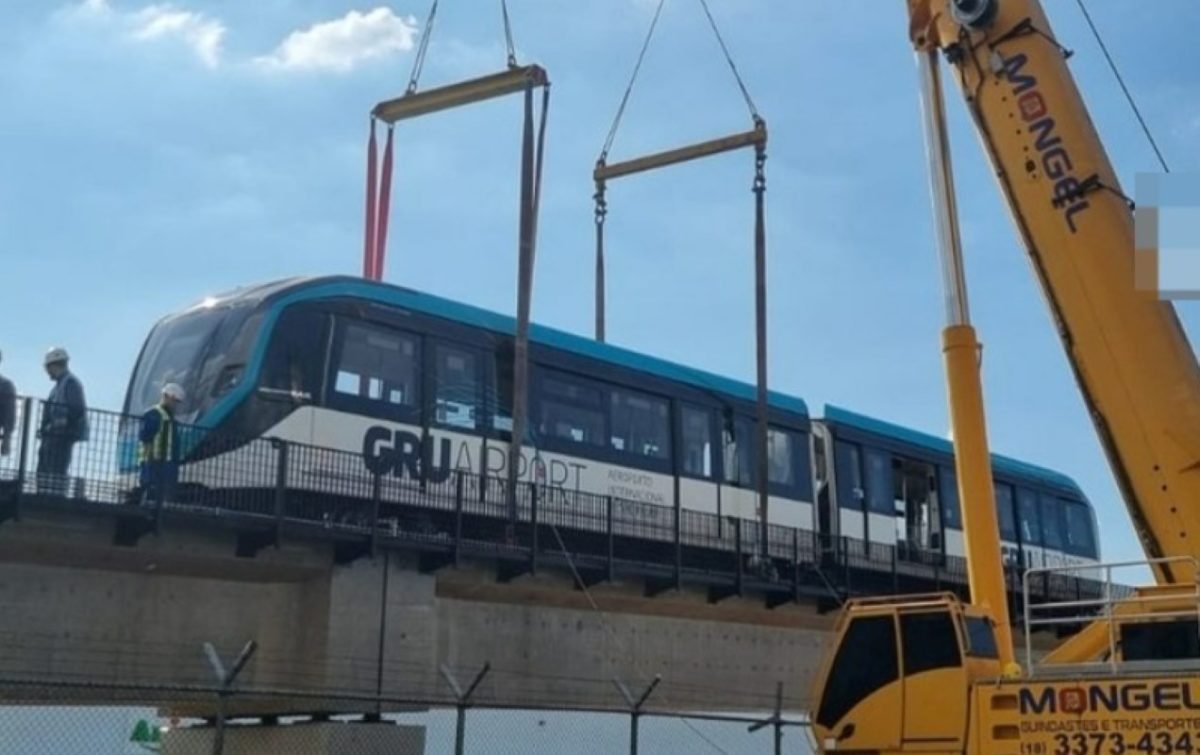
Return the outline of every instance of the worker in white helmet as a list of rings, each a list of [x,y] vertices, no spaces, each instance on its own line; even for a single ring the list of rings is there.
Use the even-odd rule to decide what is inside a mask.
[[[184,389],[176,383],[168,383],[162,387],[160,402],[143,414],[139,441],[140,478],[143,503],[156,504],[170,500],[178,478],[179,456],[179,435],[175,417],[186,396]]]
[[[89,440],[88,410],[82,382],[69,369],[69,354],[61,346],[48,349],[44,359],[44,366],[54,385],[43,408],[39,432],[40,444],[38,458],[38,491],[62,494],[66,491],[67,473],[71,463],[74,445]]]
[[[16,422],[16,391],[12,382],[0,374],[0,456],[8,456],[11,451],[11,444]]]

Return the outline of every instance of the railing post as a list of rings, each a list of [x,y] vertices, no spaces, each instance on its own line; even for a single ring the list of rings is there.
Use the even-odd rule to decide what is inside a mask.
[[[460,566],[462,534],[464,495],[464,480],[463,473],[460,469],[456,474],[455,497],[455,530],[453,548],[453,562],[456,569]],[[480,480],[486,485],[486,476]]]
[[[530,560],[529,564],[530,574],[536,574],[539,542],[538,529],[538,501],[539,497],[538,492],[538,485],[532,483],[530,487],[531,509],[530,515],[531,519],[531,531]]]
[[[32,421],[32,409],[33,403],[31,398],[27,397],[22,400],[22,419],[20,433],[20,445],[18,461],[18,473],[17,486],[12,506],[11,517],[14,521],[20,521],[20,503],[23,496],[28,475],[28,463],[29,443]]]
[[[606,497],[606,523],[607,545],[607,581],[611,583],[615,579],[614,556],[614,524],[613,497],[610,495]]]
[[[275,487],[274,514],[275,522],[274,545],[278,549],[281,543],[283,518],[286,506],[288,487],[288,474],[290,454],[290,442],[279,442],[277,448],[277,463]]]
[[[375,473],[372,477],[372,498],[370,519],[368,523],[370,528],[368,548],[370,558],[375,559],[377,550],[382,493],[382,475]]]
[[[897,594],[899,591],[898,578],[898,556],[897,556],[899,545],[898,543],[892,546],[891,553],[892,588],[893,594]]]
[[[850,595],[851,572],[848,543],[849,541],[848,536],[842,536],[842,551],[843,573],[843,587],[847,595]]]
[[[799,597],[800,550],[799,545],[799,528],[792,528],[792,583],[793,601],[798,601]]]
[[[735,585],[736,595],[741,596],[743,592],[743,556],[742,533],[742,519],[734,516],[735,532],[735,552],[736,556]]]
[[[682,589],[682,554],[681,531],[681,502],[677,499],[673,512],[674,522],[674,589],[678,591]]]

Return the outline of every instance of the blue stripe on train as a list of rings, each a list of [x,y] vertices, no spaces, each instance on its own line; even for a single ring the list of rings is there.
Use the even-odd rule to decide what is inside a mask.
[[[244,375],[238,385],[200,419],[207,428],[219,425],[249,393],[256,384],[269,340],[269,335],[283,310],[296,303],[339,297],[353,297],[412,310],[507,335],[515,334],[516,322],[514,318],[432,295],[398,287],[349,278],[336,278],[324,283],[301,284],[295,291],[284,295],[269,305]],[[533,342],[752,402],[756,400],[756,388],[752,385],[548,327],[531,323],[529,339]],[[807,405],[802,399],[771,391],[768,399],[774,407],[808,417]]]

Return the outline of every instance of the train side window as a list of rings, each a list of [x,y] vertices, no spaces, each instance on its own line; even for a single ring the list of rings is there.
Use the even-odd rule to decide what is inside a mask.
[[[401,407],[415,408],[419,406],[419,365],[417,340],[414,336],[363,324],[350,323],[345,326],[341,351],[335,379],[335,392],[349,396]]]
[[[512,407],[513,409],[514,377],[513,348],[511,342],[503,342],[497,345],[494,356],[493,383],[485,397],[485,404],[491,412],[493,430],[503,433],[511,433],[513,428]]]
[[[605,430],[607,413],[602,389],[563,373],[547,372],[542,377],[538,399],[538,431],[541,436],[569,441],[590,446],[604,447],[609,444]]]
[[[874,513],[894,515],[896,510],[896,504],[894,498],[892,466],[892,461],[889,453],[877,449],[867,448],[865,453],[868,509]]]
[[[1065,544],[1063,533],[1063,514],[1061,502],[1055,497],[1043,494],[1040,498],[1040,507],[1043,543],[1048,548],[1062,550]]]
[[[684,405],[680,407],[682,450],[681,466],[685,474],[711,478],[712,474],[713,453],[711,412],[700,408]]]
[[[613,388],[609,391],[610,401],[610,444],[613,449],[637,456],[665,459],[670,459],[670,414],[668,401],[662,399],[624,389]]]
[[[939,466],[939,499],[943,528],[961,530],[962,523],[955,469]]]
[[[286,310],[273,330],[263,369],[262,385],[267,388],[290,393],[297,399],[311,400],[320,398],[321,376],[326,340],[324,334],[327,322],[327,315],[319,310]]]
[[[898,657],[896,646],[895,624],[891,615],[857,617],[849,623],[830,668],[817,717],[817,723],[831,729],[859,703],[873,693],[899,678]],[[863,658],[869,658],[870,662],[863,662]]]
[[[737,486],[750,487],[755,484],[754,464],[755,432],[755,423],[746,417],[740,416],[730,420],[727,416],[723,432],[724,470],[726,482]]]
[[[1042,545],[1041,526],[1036,493],[1025,488],[1017,488],[1017,506],[1019,518],[1021,540],[1023,545]]]
[[[1065,501],[1067,550],[1076,555],[1086,558],[1096,558],[1097,554],[1091,512],[1087,505],[1076,501]]]
[[[962,665],[959,642],[949,611],[900,614],[901,638],[903,653],[903,670],[906,677],[925,671]]]
[[[1013,509],[1013,493],[1010,485],[998,483],[994,483],[994,498],[996,507],[1001,539],[1008,542],[1014,543],[1018,542],[1016,522]]]
[[[865,507],[865,487],[862,476],[861,455],[860,446],[844,441],[836,440],[834,446],[838,507],[861,511]]]
[[[795,433],[775,428],[768,428],[768,482],[792,487],[796,482],[796,451],[799,444]]]
[[[474,352],[443,344],[437,344],[435,348],[434,373],[435,421],[441,425],[472,430],[479,429],[480,396],[479,360]]]

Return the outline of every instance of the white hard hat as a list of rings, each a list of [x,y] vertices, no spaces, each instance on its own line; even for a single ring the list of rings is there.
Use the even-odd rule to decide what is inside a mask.
[[[69,361],[69,353],[63,348],[59,347],[55,347],[48,350],[44,359],[44,365],[48,366],[55,363],[61,363]]]
[[[163,395],[179,401],[184,401],[186,397],[186,393],[182,387],[175,383],[167,383],[162,390]]]

